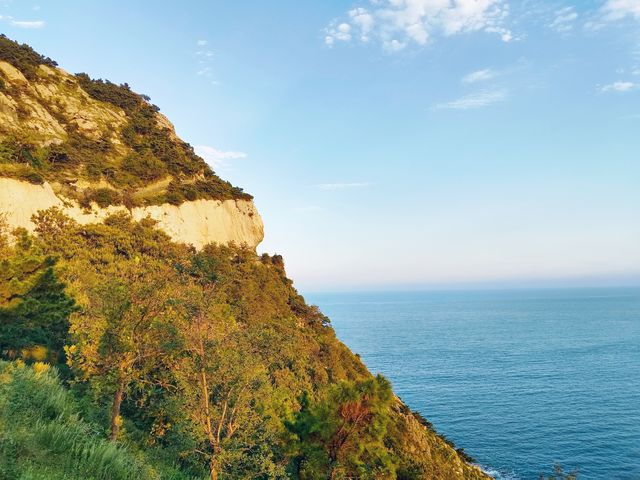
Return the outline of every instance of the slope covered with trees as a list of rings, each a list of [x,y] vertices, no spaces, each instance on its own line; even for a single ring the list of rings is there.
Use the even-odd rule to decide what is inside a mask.
[[[482,478],[482,474],[433,431],[423,425],[393,394],[388,380],[370,374],[356,356],[337,340],[327,318],[305,303],[285,274],[281,256],[261,255],[242,247],[211,245],[200,252],[172,242],[150,222],[133,223],[126,215],[113,216],[104,224],[81,226],[52,209],[39,214],[35,238],[22,231],[4,233],[1,254],[2,302],[0,306],[3,357],[29,363],[46,361],[57,369],[60,380],[50,371],[44,376],[77,405],[65,420],[57,411],[49,415],[47,422],[73,422],[69,428],[93,428],[95,433],[87,442],[115,441],[121,454],[163,459],[161,464],[152,466],[159,478],[205,477],[212,478]],[[13,405],[14,383],[46,381],[22,371],[27,367],[5,365],[12,375],[0,375],[0,402]],[[23,460],[12,457],[11,423],[1,422],[0,427],[2,467]],[[40,415],[41,406],[27,404],[24,415]],[[7,470],[0,478],[15,478]]]

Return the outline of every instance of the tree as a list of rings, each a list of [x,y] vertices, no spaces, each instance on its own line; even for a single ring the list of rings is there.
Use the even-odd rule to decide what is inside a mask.
[[[183,354],[174,369],[179,387],[177,395],[188,417],[193,424],[197,443],[203,443],[207,447],[199,452],[207,457],[211,480],[217,480],[224,470],[235,469],[234,478],[255,478],[254,475],[268,471],[277,476],[278,468],[270,461],[268,449],[265,454],[265,441],[259,437],[265,434],[261,408],[268,395],[269,386],[265,369],[261,363],[258,355],[254,355],[247,334],[231,315],[229,306],[219,300],[213,283],[193,285],[190,291],[187,312],[183,327],[178,329],[182,334]],[[246,459],[254,454],[262,457],[260,461]],[[249,476],[247,469],[255,472]]]
[[[294,465],[294,474],[303,479],[374,478],[387,478],[395,471],[389,453],[383,442],[390,416],[390,407],[394,399],[389,382],[379,374],[377,377],[357,382],[344,381],[332,387],[325,396],[314,402],[306,394],[301,400],[302,407],[293,422],[287,423],[287,427],[296,439]]]
[[[130,385],[135,382],[143,382],[149,378],[149,373],[161,364],[162,357],[170,352],[169,344],[173,335],[172,320],[177,313],[174,306],[174,291],[171,280],[174,270],[165,264],[149,257],[136,257],[131,260],[123,260],[114,265],[113,277],[104,276],[93,281],[83,300],[80,311],[72,317],[72,329],[74,344],[68,347],[69,364],[85,379],[89,380],[97,390],[110,392],[111,402],[109,431],[112,442],[118,439],[121,422],[120,413],[122,402]]]
[[[10,248],[6,242],[0,249],[0,333],[0,352],[7,358],[21,357],[56,362],[62,357],[64,344],[67,337],[69,315],[75,310],[74,300],[65,293],[65,285],[58,280],[54,268],[56,262],[54,258],[43,254],[36,241],[29,236],[26,231],[17,231],[15,245]]]

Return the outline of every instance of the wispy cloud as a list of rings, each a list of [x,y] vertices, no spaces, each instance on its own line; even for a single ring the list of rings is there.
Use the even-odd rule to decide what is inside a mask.
[[[243,152],[233,151],[223,151],[210,146],[203,145],[199,145],[194,147],[195,152],[207,162],[213,169],[224,168],[228,168],[230,161],[234,160],[247,158],[247,154]]]
[[[594,31],[604,28],[608,23],[622,20],[629,17],[640,21],[640,2],[637,0],[606,0],[602,6],[594,16],[584,24],[585,29]]]
[[[576,21],[578,17],[578,14],[573,6],[569,6],[555,11],[555,19],[549,24],[549,27],[559,33],[567,33],[573,30]]]
[[[214,79],[214,73],[213,62],[215,53],[206,47],[210,44],[207,40],[201,39],[196,41],[197,49],[195,53],[197,64],[196,74],[209,80],[214,85],[219,85],[218,81]]]
[[[366,187],[370,185],[368,182],[353,182],[349,183],[328,183],[318,184],[314,187],[324,190],[340,190]]]
[[[22,21],[14,20],[10,22],[14,26],[27,29],[37,29],[41,28],[45,26],[45,22],[40,20],[36,21]]]
[[[11,16],[6,16],[0,15],[0,21],[4,21],[11,25],[19,28],[28,29],[37,29],[45,27],[45,21],[41,20],[32,20],[28,21],[24,20],[17,20]]]
[[[464,96],[452,101],[436,105],[435,109],[464,110],[475,109],[487,107],[496,103],[505,101],[508,97],[507,91],[502,90],[497,90],[495,91],[483,91],[470,94]]]
[[[637,0],[608,0],[603,7],[603,11],[605,14],[605,18],[609,20],[618,20],[630,16],[640,20],[640,2]]]
[[[497,76],[497,72],[490,69],[483,69],[476,71],[472,72],[466,75],[462,78],[462,82],[466,84],[472,84],[489,80]]]
[[[497,35],[505,42],[511,41],[514,37],[511,31],[506,25],[509,9],[505,0],[458,0],[454,2],[439,0],[369,0],[370,7],[351,8],[344,17],[332,21],[325,30],[325,43],[330,46],[340,42],[348,42],[355,40],[365,43],[375,39],[386,51],[399,51],[410,45],[424,46],[433,38],[439,36],[445,37],[472,32],[484,32]]]
[[[636,83],[628,81],[619,81],[599,87],[602,92],[628,92],[637,89],[640,85]]]

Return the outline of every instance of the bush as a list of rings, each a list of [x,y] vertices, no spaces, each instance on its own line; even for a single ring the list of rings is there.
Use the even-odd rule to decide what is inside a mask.
[[[147,152],[140,154],[136,153],[126,156],[121,165],[122,170],[127,174],[135,177],[135,180],[140,180],[145,183],[154,181],[166,175],[166,167],[164,163],[159,160],[149,152]]]
[[[99,188],[97,189],[89,189],[85,190],[83,199],[81,205],[88,209],[93,201],[102,208],[105,208],[111,205],[118,205],[122,204],[122,194],[115,190],[108,188]]]
[[[43,176],[39,173],[33,170],[31,170],[24,174],[21,178],[26,181],[32,184],[40,185],[44,184],[45,180]]]

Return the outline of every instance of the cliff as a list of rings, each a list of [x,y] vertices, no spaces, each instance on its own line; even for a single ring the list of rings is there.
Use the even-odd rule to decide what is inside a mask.
[[[186,201],[178,205],[164,204],[127,208],[121,205],[114,205],[101,208],[95,202],[85,209],[75,201],[57,195],[48,182],[38,185],[10,178],[0,178],[0,212],[5,212],[7,224],[12,228],[24,228],[30,232],[34,231],[33,216],[40,211],[55,207],[80,224],[99,223],[117,212],[129,213],[134,220],[138,221],[148,217],[156,221],[158,227],[169,235],[174,241],[189,244],[199,249],[210,243],[228,243],[245,244],[254,249],[263,239],[263,223],[252,201],[240,199],[236,200],[204,200]]]
[[[40,210],[56,206],[81,224],[102,221],[113,212],[128,211],[136,221],[149,216],[175,241],[191,244],[198,249],[211,242],[246,244],[254,248],[263,240],[263,224],[250,195],[218,178],[191,147],[176,136],[173,126],[146,97],[134,93],[127,86],[92,80],[86,75],[72,75],[57,67],[54,62],[24,48],[20,48],[5,38],[1,38],[0,73],[0,210],[7,212],[9,225],[33,231],[31,216]]]

